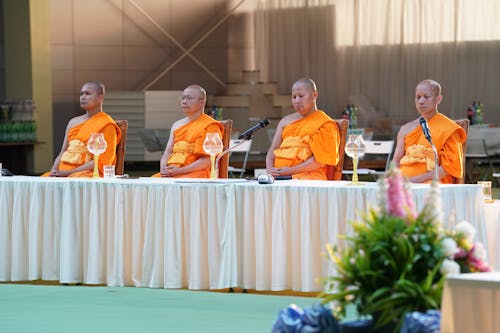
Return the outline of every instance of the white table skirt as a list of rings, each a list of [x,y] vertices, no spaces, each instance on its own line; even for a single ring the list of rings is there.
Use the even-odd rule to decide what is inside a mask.
[[[244,207],[236,209],[236,218],[242,229],[242,287],[249,289],[266,290],[281,290],[290,289],[304,291],[321,291],[320,278],[335,274],[333,265],[319,254],[325,250],[325,243],[337,244],[341,249],[343,245],[337,236],[345,234],[351,235],[353,231],[349,222],[357,219],[375,205],[378,189],[376,183],[366,183],[362,186],[351,186],[346,182],[300,181],[276,181],[272,186],[252,183],[238,184],[236,195],[236,202],[241,203]],[[452,217],[456,223],[466,219],[476,226],[478,238],[486,244],[486,236],[484,206],[480,187],[476,185],[442,185],[441,189],[445,216]],[[412,184],[412,192],[417,208],[422,209],[429,186]]]
[[[171,184],[147,180],[111,181],[81,179],[77,180],[18,177],[0,180],[0,280],[7,281],[32,280],[58,280],[63,283],[106,284],[110,286],[132,285],[136,286],[199,289],[205,288],[218,289],[237,285],[237,259],[235,249],[236,235],[231,211],[234,206],[233,189],[225,185],[213,186],[206,184]]]
[[[495,272],[491,273],[479,273],[461,274],[447,278],[443,294],[441,333],[469,333],[473,332],[490,333],[498,333],[500,325],[500,272]]]
[[[255,182],[199,183],[180,183],[165,179],[105,180],[23,177],[0,177],[0,281],[42,280],[58,280],[63,283],[79,282],[115,286],[134,286],[201,289],[217,289],[235,287],[263,290],[285,290],[316,291],[321,290],[320,278],[334,273],[333,266],[320,256],[327,242],[340,244],[337,235],[353,233],[348,222],[356,219],[372,205],[376,204],[377,185],[373,183],[360,186],[351,186],[344,182],[308,181],[281,181],[271,185],[260,185]],[[455,221],[468,220],[477,227],[478,239],[486,243],[485,209],[480,185],[442,185],[445,216],[455,216]],[[418,207],[422,207],[428,185],[412,185],[412,192]]]

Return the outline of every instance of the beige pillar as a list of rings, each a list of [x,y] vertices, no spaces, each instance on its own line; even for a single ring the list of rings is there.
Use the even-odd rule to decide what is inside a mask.
[[[6,96],[7,100],[26,99],[32,99],[36,104],[37,140],[44,143],[35,145],[32,156],[28,157],[28,173],[39,173],[49,170],[53,161],[52,102],[51,61],[50,52],[50,33],[49,0],[3,0],[4,9],[5,71]]]

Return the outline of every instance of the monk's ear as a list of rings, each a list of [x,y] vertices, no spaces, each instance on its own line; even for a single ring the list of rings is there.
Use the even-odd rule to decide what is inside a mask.
[[[436,104],[439,105],[442,101],[443,97],[444,96],[441,95],[437,96],[436,100]]]
[[[313,91],[312,94],[315,99],[319,98],[318,97],[318,91]]]

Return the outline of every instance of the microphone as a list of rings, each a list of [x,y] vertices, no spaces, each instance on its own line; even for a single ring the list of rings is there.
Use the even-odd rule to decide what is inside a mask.
[[[9,170],[5,168],[0,168],[1,176],[14,176],[14,174]]]
[[[427,123],[426,119],[424,117],[420,117],[419,120],[420,125],[422,129],[424,135],[430,144],[432,145],[431,135],[430,130]]]
[[[268,174],[260,174],[258,178],[258,183],[261,184],[273,184],[274,182],[274,177],[272,175]]]
[[[438,153],[436,148],[434,144],[432,143],[430,130],[428,126],[428,124],[425,118],[420,116],[419,120],[423,133],[428,142],[431,144],[433,152],[434,152],[435,160],[435,169],[434,167],[435,172],[434,179],[439,182],[439,166]]]
[[[239,135],[238,139],[247,140],[251,139],[253,133],[260,129],[265,127],[270,124],[270,121],[268,119],[264,119],[262,120],[251,127]]]

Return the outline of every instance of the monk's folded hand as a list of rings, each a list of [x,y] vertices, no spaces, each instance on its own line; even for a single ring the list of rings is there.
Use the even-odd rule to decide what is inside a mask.
[[[163,177],[172,177],[169,174],[169,169],[166,165],[165,167],[161,168],[160,173],[162,178]]]
[[[49,176],[54,177],[66,177],[70,175],[71,173],[71,171],[65,170],[52,170]]]
[[[176,166],[168,166],[164,168],[161,173],[162,177],[173,177],[182,174],[182,169]]]
[[[289,167],[285,167],[281,168],[270,168],[270,174],[274,176],[288,176],[293,174],[291,168]]]

